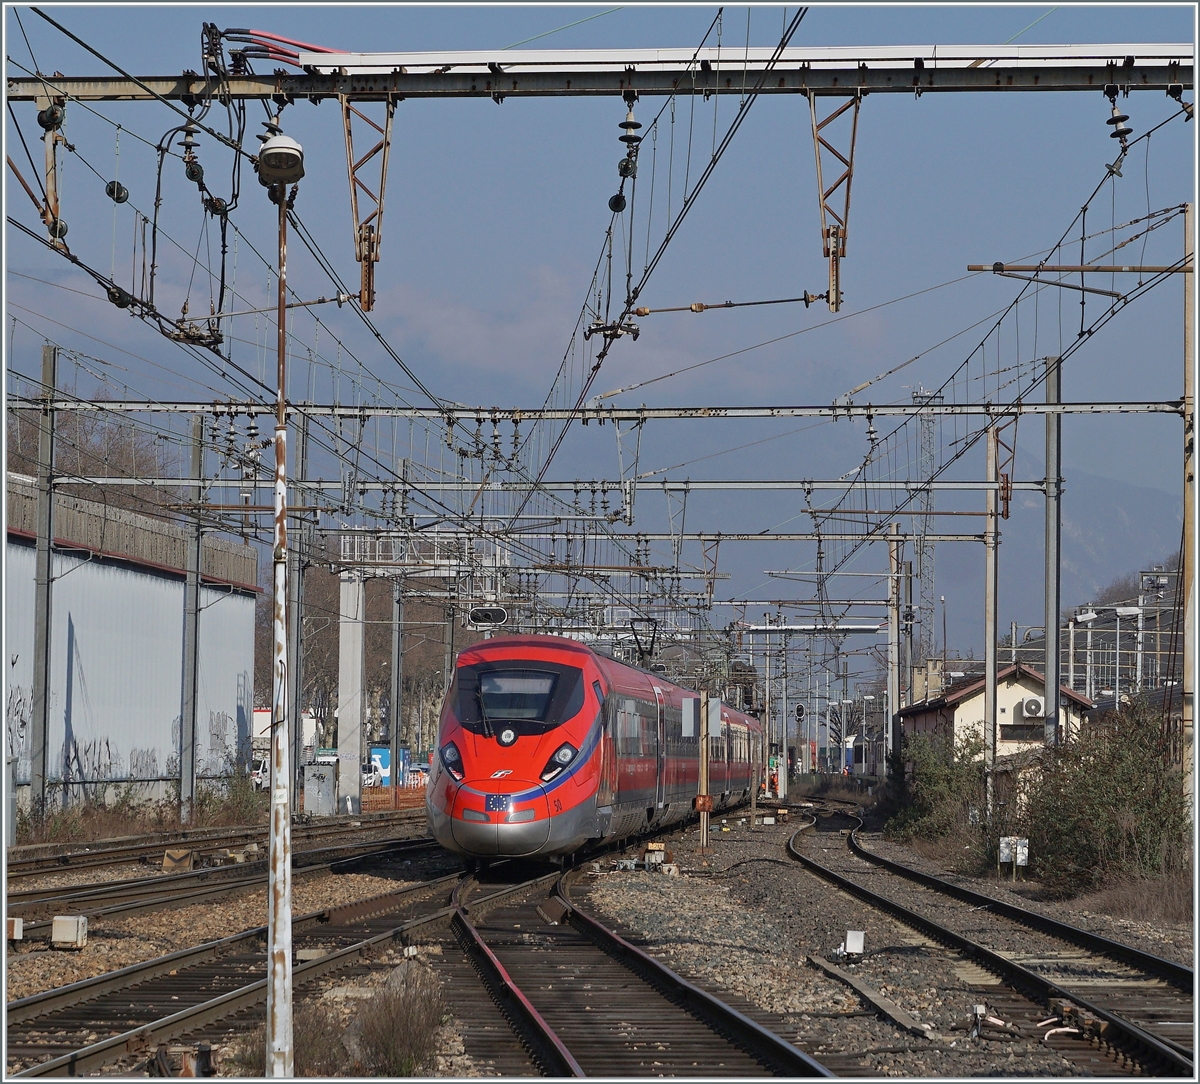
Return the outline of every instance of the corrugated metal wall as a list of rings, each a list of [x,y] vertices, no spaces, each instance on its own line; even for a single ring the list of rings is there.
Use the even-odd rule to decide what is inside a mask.
[[[181,577],[72,553],[55,553],[52,613],[50,730],[47,754],[47,781],[66,782],[75,790],[134,780],[162,783],[179,777],[184,582]],[[207,586],[202,588],[199,639],[198,775],[209,776],[225,773],[241,754],[248,757],[254,649],[254,597],[244,592]],[[29,782],[28,732],[32,702],[35,548],[10,536],[6,545],[7,752],[18,757],[17,782]]]

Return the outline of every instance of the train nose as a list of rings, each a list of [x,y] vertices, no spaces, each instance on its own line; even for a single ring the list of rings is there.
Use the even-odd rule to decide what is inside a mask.
[[[464,780],[455,797],[451,821],[452,834],[456,844],[468,853],[484,856],[521,856],[536,853],[549,839],[549,809],[544,789],[534,781],[515,780],[510,777],[504,780],[505,787],[501,791],[493,779]]]

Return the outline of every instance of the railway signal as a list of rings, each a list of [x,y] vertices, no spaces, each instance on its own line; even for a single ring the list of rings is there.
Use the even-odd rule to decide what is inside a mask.
[[[468,623],[473,626],[482,627],[500,626],[506,624],[509,616],[506,608],[498,606],[471,607],[468,616]]]

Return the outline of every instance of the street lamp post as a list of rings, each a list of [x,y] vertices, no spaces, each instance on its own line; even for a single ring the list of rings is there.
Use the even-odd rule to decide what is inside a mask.
[[[294,140],[282,134],[275,117],[270,123],[256,163],[261,184],[267,186],[278,209],[277,388],[274,440],[275,462],[274,488],[273,589],[272,740],[268,916],[268,971],[265,1076],[288,1077],[294,1076],[292,1001],[292,938],[291,905],[290,774],[288,728],[287,586],[288,582],[287,547],[286,270],[287,184],[295,184],[304,175],[302,147]]]

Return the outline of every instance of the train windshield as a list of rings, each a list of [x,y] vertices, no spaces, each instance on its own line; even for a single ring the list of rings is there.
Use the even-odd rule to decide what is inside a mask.
[[[540,733],[559,725],[576,715],[583,707],[582,671],[578,668],[543,661],[531,662],[514,660],[460,667],[457,672],[456,714],[461,724],[474,732],[488,735],[501,723],[509,725],[519,733]]]
[[[486,713],[490,718],[512,720],[527,719],[544,721],[550,704],[555,686],[559,680],[557,675],[525,670],[505,670],[480,673],[479,678],[479,692]]]

